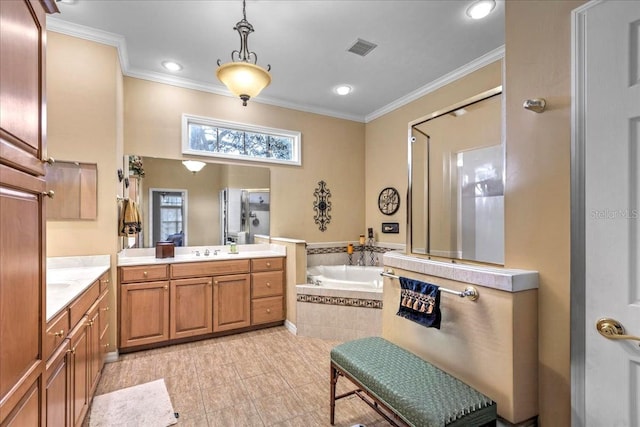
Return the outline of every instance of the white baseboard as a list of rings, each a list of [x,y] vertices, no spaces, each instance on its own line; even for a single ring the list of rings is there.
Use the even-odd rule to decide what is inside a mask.
[[[117,362],[119,358],[119,354],[117,350],[112,352],[107,353],[105,359],[105,363],[108,363]]]
[[[289,321],[290,320],[285,320],[285,321],[284,325],[287,330],[294,335],[297,335],[297,329],[296,325]]]

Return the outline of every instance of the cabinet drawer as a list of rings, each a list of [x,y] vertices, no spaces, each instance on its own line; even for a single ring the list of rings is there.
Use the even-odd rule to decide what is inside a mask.
[[[177,263],[170,266],[172,278],[203,277],[209,276],[245,273],[249,272],[249,260],[243,259],[244,260],[222,261],[196,262],[194,263]]]
[[[99,297],[99,281],[96,281],[75,300],[70,306],[69,313],[70,311],[70,327],[74,328],[80,320]]]
[[[253,325],[279,321],[284,319],[283,298],[281,297],[271,297],[253,300],[251,304],[252,322]]]
[[[252,289],[251,298],[261,298],[271,296],[281,296],[283,293],[283,271],[276,271],[274,272],[270,272],[252,273]]]
[[[122,283],[130,282],[162,280],[168,278],[166,263],[161,265],[149,265],[125,267],[120,267],[120,279]]]
[[[105,272],[99,279],[100,287],[99,292],[101,293],[106,289],[108,288],[110,283],[110,279],[109,272]]]
[[[69,322],[69,312],[66,308],[56,317],[47,323],[47,326],[44,343],[44,360],[48,360],[55,350],[64,340],[69,332],[70,327]]]
[[[253,272],[260,271],[265,271],[282,270],[284,262],[282,256],[277,258],[259,258],[251,260],[251,268]]]

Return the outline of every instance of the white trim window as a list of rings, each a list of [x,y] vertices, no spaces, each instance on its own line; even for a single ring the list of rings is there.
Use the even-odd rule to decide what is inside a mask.
[[[182,153],[192,155],[270,163],[277,163],[301,166],[301,133],[299,132],[238,123],[191,115],[182,114]]]

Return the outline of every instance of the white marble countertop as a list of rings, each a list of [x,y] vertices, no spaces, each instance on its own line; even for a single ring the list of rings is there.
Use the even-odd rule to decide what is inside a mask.
[[[46,319],[49,321],[100,277],[105,272],[109,270],[110,266],[110,255],[100,255],[96,256],[60,257],[47,258],[47,271],[46,275],[47,279],[46,294]]]
[[[155,258],[155,248],[150,248],[126,249],[118,253],[117,266],[127,266],[157,264],[230,260],[243,259],[277,257],[286,256],[286,247],[281,245],[273,244],[250,244],[246,245],[237,245],[237,253],[229,253],[229,246],[205,246],[175,247],[175,257],[165,258]],[[204,255],[207,248],[209,251],[209,255]],[[197,251],[200,255],[195,255]]]
[[[383,258],[385,267],[392,267],[424,274],[500,290],[508,292],[519,292],[538,288],[538,271],[525,270],[457,263],[450,263],[411,256],[401,253],[392,251],[384,254]]]

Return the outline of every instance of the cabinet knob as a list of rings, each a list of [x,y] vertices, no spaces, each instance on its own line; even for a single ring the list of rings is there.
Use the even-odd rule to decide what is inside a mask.
[[[88,320],[87,325],[90,327],[92,327],[94,323],[94,321],[92,320]]]
[[[64,335],[64,330],[59,330],[61,331],[55,332],[53,334],[54,336],[59,337],[63,337]]]
[[[49,191],[40,193],[42,194],[42,195],[50,198],[54,198],[55,192],[53,190],[49,190]]]
[[[218,282],[217,280],[213,282],[217,285],[219,284],[219,281]]]
[[[270,282],[268,282],[267,281],[266,286],[270,288],[271,286]]]
[[[168,290],[168,285],[165,285],[164,288],[166,290]]]
[[[111,310],[110,309],[108,305],[107,307],[103,308],[103,311],[107,312],[107,311]]]
[[[69,349],[65,352],[68,354],[72,354],[75,355],[76,351],[74,347],[73,349]]]
[[[50,165],[50,166],[54,164],[55,163],[55,159],[53,157],[49,157],[45,159],[44,158],[43,163],[46,163]]]
[[[104,348],[107,349],[109,348],[110,344],[108,343],[104,345]]]
[[[106,284],[110,283],[110,279],[106,279],[102,282]]]
[[[143,276],[146,278],[148,276],[148,272],[147,271],[143,271]]]
[[[266,262],[266,266],[269,267],[271,267],[271,263],[270,262]]]
[[[212,282],[210,281],[207,283],[210,287],[212,284]]]
[[[269,308],[267,308],[266,311],[267,313],[271,313],[271,309]]]

